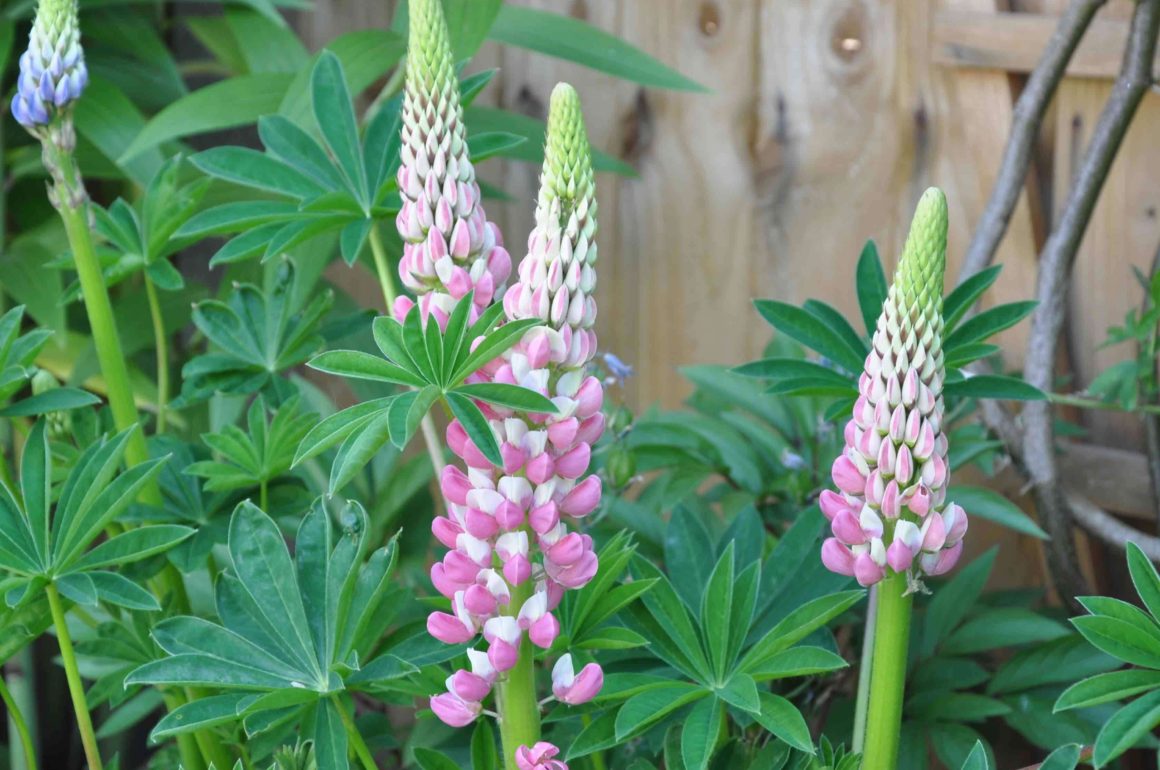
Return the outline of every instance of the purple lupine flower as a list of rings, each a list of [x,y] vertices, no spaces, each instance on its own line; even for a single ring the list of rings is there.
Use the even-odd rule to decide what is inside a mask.
[[[38,6],[27,49],[20,57],[17,90],[11,105],[12,114],[21,125],[30,130],[48,126],[57,114],[79,98],[89,80],[80,39],[76,0],[43,0]]]
[[[897,271],[877,324],[850,423],[845,426],[845,449],[832,466],[832,478],[839,491],[824,491],[818,503],[831,524],[832,536],[822,544],[822,560],[830,570],[855,577],[864,587],[880,582],[890,571],[907,574],[912,591],[921,586],[921,575],[939,575],[951,569],[960,557],[968,518],[961,507],[945,499],[949,477],[942,391],[945,375],[942,341],[942,297],[947,227],[947,209],[944,194],[932,187],[920,200]]]

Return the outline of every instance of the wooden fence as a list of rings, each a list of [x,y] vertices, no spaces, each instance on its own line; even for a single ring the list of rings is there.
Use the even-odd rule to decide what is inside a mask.
[[[749,305],[756,296],[798,301],[817,296],[854,313],[853,267],[865,238],[873,237],[892,266],[920,191],[933,183],[945,189],[951,206],[950,272],[953,276],[994,181],[1018,92],[1051,33],[1065,0],[1020,0],[1013,9],[989,0],[530,0],[537,7],[580,17],[629,41],[714,90],[710,95],[647,90],[535,54],[487,44],[477,63],[502,69],[484,97],[509,109],[542,116],[554,82],[567,79],[582,92],[593,144],[633,165],[639,176],[599,178],[601,272],[599,332],[603,348],[634,364],[638,373],[628,386],[632,404],[676,406],[690,389],[677,372],[682,364],[737,364],[757,357],[770,334]],[[1104,367],[1132,354],[1126,346],[1099,349],[1107,328],[1141,299],[1131,266],[1147,270],[1160,239],[1160,93],[1147,96],[1109,177],[1076,265],[1065,337],[1068,387],[1079,389]],[[1007,301],[1033,296],[1037,255],[1117,71],[1126,37],[1130,0],[1112,0],[1100,13],[1078,52],[1043,128],[1033,172],[997,258],[1006,267],[989,299]],[[1067,467],[1090,476],[1088,492],[1117,511],[1153,518],[1135,417],[1102,411],[1080,416],[1094,444],[1123,452],[1089,451],[1072,456]],[[317,12],[300,20],[300,28],[314,46],[347,29],[388,22],[393,4],[379,0],[319,0]],[[488,162],[481,173],[516,195],[520,202],[497,209],[515,257],[531,222],[537,170],[526,165]],[[1005,543],[1005,584],[1042,584],[1037,545],[1003,531],[979,527],[972,547],[1000,540]],[[1007,364],[1021,363],[1027,335],[1026,323],[1002,335]]]

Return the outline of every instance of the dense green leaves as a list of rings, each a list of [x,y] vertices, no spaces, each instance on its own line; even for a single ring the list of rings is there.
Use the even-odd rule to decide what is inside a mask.
[[[306,435],[297,453],[296,464],[340,444],[331,479],[331,491],[339,490],[389,440],[401,449],[409,442],[427,411],[441,396],[477,447],[496,465],[502,465],[498,443],[478,402],[535,413],[555,413],[555,405],[540,393],[518,386],[499,383],[464,383],[468,376],[515,344],[529,329],[541,323],[535,319],[508,322],[498,327],[503,305],[495,304],[469,325],[468,314],[473,305],[470,294],[459,301],[442,331],[436,323],[423,324],[417,309],[400,322],[389,316],[377,317],[373,324],[374,338],[383,358],[356,351],[327,351],[309,362],[313,369],[349,378],[420,389],[351,407],[323,421]]]
[[[193,322],[212,344],[209,352],[191,359],[183,369],[182,393],[175,405],[186,405],[206,400],[217,393],[238,394],[265,393],[273,403],[279,403],[289,396],[288,386],[279,376],[288,369],[304,363],[323,345],[318,326],[334,300],[330,291],[319,293],[302,308],[295,305],[295,265],[287,258],[277,265],[271,283],[264,289],[252,284],[236,285],[226,301],[208,300],[194,307]]]
[[[203,435],[202,439],[221,459],[196,462],[186,467],[185,473],[205,478],[205,489],[214,492],[253,488],[265,485],[288,471],[292,464],[295,452],[301,440],[317,421],[316,415],[304,412],[299,398],[295,396],[283,403],[270,416],[264,396],[260,395],[251,403],[247,417],[247,430],[230,424],[219,432]]]
[[[142,527],[92,546],[103,531],[123,514],[144,486],[154,479],[164,460],[153,460],[119,472],[132,429],[90,446],[79,458],[56,494],[53,487],[53,458],[44,420],[35,424],[23,451],[18,490],[0,484],[0,568],[10,573],[9,579],[1,581],[8,605],[16,608],[36,598],[40,587],[51,581],[64,596],[80,604],[95,605],[100,601],[134,609],[160,609],[154,596],[109,568],[138,561],[171,548],[192,534],[189,528],[177,526]]]
[[[387,547],[370,551],[365,511],[353,504],[343,513],[345,530],[336,537],[328,508],[319,500],[301,521],[292,557],[275,522],[249,502],[239,505],[231,521],[228,544],[234,571],[220,576],[215,593],[219,623],[182,615],[160,622],[152,635],[167,656],[137,668],[126,683],[206,686],[227,690],[227,694],[194,701],[170,713],[154,730],[154,739],[185,733],[205,725],[245,720],[251,733],[265,716],[299,723],[303,737],[314,739],[320,770],[347,768],[345,736],[334,698],[349,688],[370,689],[389,687],[394,680],[418,669],[390,654],[362,662],[378,640],[367,630],[381,627],[399,608],[386,601],[397,549],[393,539]]]
[[[680,90],[705,91],[704,87],[662,64],[633,46],[583,21],[568,16],[525,7],[505,4],[501,6],[487,36],[500,42],[525,48],[577,63],[609,74],[647,86]]]

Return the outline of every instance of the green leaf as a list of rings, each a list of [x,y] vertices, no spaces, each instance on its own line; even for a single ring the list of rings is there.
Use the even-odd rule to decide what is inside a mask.
[[[773,655],[792,646],[839,615],[861,599],[865,594],[865,590],[857,589],[829,594],[810,600],[788,614],[771,630],[755,643],[741,661],[740,669],[753,674]]]
[[[970,486],[951,486],[948,490],[946,499],[959,505],[972,516],[993,521],[1018,532],[1046,540],[1048,536],[1032,519],[1017,506],[1001,494],[986,488]]]
[[[951,293],[946,296],[943,307],[944,327],[947,331],[953,330],[959,321],[994,282],[1002,269],[1002,265],[995,265],[972,275],[955,288]]]
[[[429,383],[416,372],[409,371],[373,355],[359,351],[343,350],[334,350],[325,352],[313,358],[308,364],[310,368],[327,373],[350,378],[391,383],[419,388],[423,387]]]
[[[1040,766],[1038,770],[1076,770],[1082,754],[1082,747],[1078,744],[1071,744],[1059,748],[1053,751]]]
[[[473,164],[477,164],[483,160],[493,156],[510,154],[510,151],[528,141],[526,136],[506,132],[488,132],[474,134],[468,138],[468,151]]]
[[[281,160],[249,148],[229,146],[222,146],[209,149],[191,157],[190,162],[205,173],[217,178],[245,186],[299,199],[313,198],[327,191],[324,186]]]
[[[57,577],[54,582],[61,595],[78,604],[86,606],[96,606],[99,599],[96,586],[94,582],[87,573],[72,573]]]
[[[863,358],[858,351],[850,347],[845,339],[816,317],[807,311],[789,304],[772,300],[757,300],[754,304],[760,313],[774,328],[815,351],[833,360],[851,372],[859,372],[863,366]]]
[[[761,708],[758,690],[754,678],[741,672],[735,672],[724,686],[716,691],[718,698],[734,707],[753,714],[759,713]]]
[[[847,319],[833,306],[815,299],[808,299],[803,304],[803,309],[817,318],[843,339],[848,347],[857,352],[864,362],[865,357],[869,352],[869,346],[864,338],[860,336]]]
[[[472,383],[457,387],[454,392],[495,405],[533,413],[556,414],[557,410],[552,401],[536,391],[520,386],[501,383]]]
[[[428,385],[421,390],[401,395],[392,406],[389,413],[391,442],[401,450],[407,445],[431,407],[441,395],[437,387]]]
[[[999,648],[1052,640],[1066,635],[1070,632],[1061,624],[1044,616],[1020,607],[1006,607],[986,611],[969,619],[954,631],[940,646],[940,652],[949,655],[971,654]]]
[[[1160,669],[1160,643],[1155,634],[1141,628],[1128,621],[1108,616],[1094,615],[1072,618],[1071,622],[1084,637],[1095,647],[1119,659],[1132,664],[1154,669]]]
[[[419,766],[423,770],[463,770],[457,764],[445,755],[432,749],[417,746],[414,750],[415,759]]]
[[[1128,542],[1127,547],[1127,560],[1132,582],[1141,600],[1156,621],[1160,623],[1160,576],[1155,567],[1135,542]]]
[[[874,240],[868,240],[862,250],[856,269],[856,284],[859,306],[868,336],[872,336],[876,328],[877,320],[888,294],[888,286],[886,276]]]
[[[102,571],[89,571],[82,574],[88,577],[92,582],[101,601],[134,610],[156,611],[161,609],[160,605],[155,597],[148,591],[127,578],[117,573]]]
[[[798,709],[788,700],[780,696],[767,692],[760,693],[761,711],[755,717],[756,721],[768,731],[796,749],[811,755],[816,753],[808,726]]]
[[[706,698],[697,704],[685,719],[681,732],[681,752],[685,770],[705,770],[714,750],[721,725],[720,708],[719,702],[713,698]]]
[[[627,80],[647,86],[679,90],[707,92],[706,88],[663,64],[617,37],[575,18],[526,7],[504,4],[489,32],[491,38],[500,42],[525,48],[579,64]]]
[[[474,350],[469,352],[466,346],[460,347],[460,355],[464,359],[458,363],[447,381],[449,385],[456,385],[483,366],[504,353],[517,343],[528,329],[543,325],[539,319],[523,319],[509,322],[487,334]],[[490,315],[486,314],[467,331],[466,338],[469,344],[486,331],[486,327],[480,328],[483,322],[493,317],[494,313]],[[491,307],[499,307],[503,303],[499,303]]]
[[[1077,708],[1082,708],[1122,700],[1149,690],[1160,689],[1160,671],[1136,669],[1129,669],[1094,675],[1075,683],[1062,692],[1053,707],[1056,712]]]
[[[1000,666],[988,683],[986,690],[988,694],[997,695],[1015,693],[1050,684],[1069,684],[1084,677],[1118,668],[1123,665],[1112,657],[1094,648],[1077,633],[1022,650]]]
[[[1151,732],[1160,722],[1160,690],[1148,694],[1120,709],[1104,724],[1096,739],[1093,755],[1094,764],[1098,767],[1106,765],[1132,747]]]
[[[488,33],[502,4],[502,0],[445,0],[444,4],[446,20],[454,54],[457,60],[472,58]]]
[[[323,452],[345,439],[351,432],[364,425],[380,413],[386,411],[397,396],[382,398],[364,402],[338,412],[322,420],[303,437],[297,449],[293,462],[294,466]]]
[[[365,467],[370,460],[390,440],[391,424],[391,414],[388,410],[378,412],[375,416],[360,425],[347,436],[335,457],[331,470],[328,488],[331,494],[336,494],[360,471]]]
[[[526,137],[528,141],[512,149],[511,158],[540,164],[544,160],[542,149],[545,143],[546,124],[541,120],[522,114],[500,109],[474,105],[464,111],[470,133],[497,132],[510,133]],[[596,148],[592,148],[592,156],[593,168],[597,171],[609,171],[624,176],[633,177],[637,175],[635,169],[630,165]]]
[[[700,608],[701,626],[710,660],[718,681],[723,682],[728,662],[727,655],[730,638],[730,613],[733,601],[734,567],[734,546],[730,541],[712,572],[702,594]]]
[[[962,770],[990,770],[990,763],[984,746],[981,741],[977,741],[971,751],[962,765]]]
[[[239,705],[253,696],[247,693],[230,693],[202,698],[184,704],[165,714],[150,733],[150,740],[155,743],[183,734],[236,721]]]
[[[274,521],[260,509],[247,501],[240,504],[231,517],[228,540],[229,549],[237,576],[267,625],[281,636],[294,656],[294,662],[315,675],[321,676],[301,595],[298,591],[294,567],[282,535]]]
[[[669,714],[687,704],[710,695],[707,690],[691,684],[680,682],[673,682],[667,685],[638,694],[628,699],[618,712],[615,721],[615,738],[619,743],[638,734],[659,721]]]
[[[471,747],[472,770],[501,770],[498,759],[499,754],[493,728],[488,720],[479,720],[472,734]]]
[[[147,123],[117,161],[123,164],[145,151],[171,140],[195,134],[250,124],[263,115],[276,112],[284,94],[294,76],[282,73],[262,73],[236,77],[214,83],[196,90],[164,108]]]
[[[193,535],[195,531],[188,527],[176,525],[155,525],[138,527],[108,539],[88,552],[75,562],[73,568],[79,571],[114,566],[140,560],[166,551]]]
[[[310,736],[314,743],[314,756],[319,770],[349,770],[348,750],[348,737],[338,710],[340,706],[328,698],[318,703],[315,713],[315,717]]]
[[[944,350],[950,351],[957,347],[968,344],[982,342],[1001,331],[1013,326],[1032,312],[1038,304],[1034,300],[1000,305],[982,312],[968,320],[948,335],[944,342]]]
[[[613,747],[618,743],[615,732],[615,726],[618,712],[610,710],[591,721],[576,737],[567,750],[566,760],[569,762],[597,751],[602,751]]]
[[[733,371],[744,376],[776,380],[797,380],[808,379],[831,384],[837,387],[856,392],[856,382],[849,376],[822,365],[796,358],[782,357],[774,357],[753,362],[736,367]]]
[[[929,657],[943,640],[960,624],[979,597],[990,573],[998,549],[992,548],[959,571],[957,575],[937,590],[925,613],[922,636],[921,653],[922,657]]]
[[[356,198],[366,206],[371,203],[358,128],[341,62],[333,52],[324,51],[319,56],[311,77],[311,88],[313,113],[327,147],[335,158]]]
[[[30,432],[21,457],[20,470],[20,491],[23,498],[28,531],[42,566],[47,566],[50,556],[50,515],[52,484],[52,462],[51,449],[46,437],[46,422],[40,419]]]
[[[503,462],[498,443],[490,425],[487,419],[471,399],[453,391],[445,394],[445,399],[453,415],[463,426],[469,438],[487,459],[497,466],[502,466]]]
[[[945,383],[944,394],[965,398],[1032,401],[1046,398],[1045,394],[1037,388],[1018,378],[998,375],[972,375],[960,380],[952,380]],[[953,350],[947,353],[948,357],[953,354]]]
[[[100,403],[100,399],[87,391],[69,387],[61,387],[51,389],[18,401],[0,410],[0,417],[29,417],[54,412],[76,409]]]
[[[842,657],[831,651],[820,647],[801,646],[786,649],[776,653],[753,665],[750,672],[755,680],[761,682],[779,679],[826,673],[844,668],[849,665]]]

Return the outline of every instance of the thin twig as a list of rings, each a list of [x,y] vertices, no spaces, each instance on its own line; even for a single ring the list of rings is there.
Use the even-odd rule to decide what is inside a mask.
[[[1160,415],[1145,412],[1142,416],[1153,506],[1158,526],[1160,526]],[[1151,359],[1150,368],[1147,379],[1140,382],[1150,382],[1151,388],[1140,387],[1140,401],[1149,406],[1155,397],[1156,375],[1156,355],[1157,326],[1153,325],[1146,342],[1137,340],[1136,360]],[[1142,318],[1146,315],[1152,303],[1151,290],[1152,281],[1160,268],[1160,246],[1157,246],[1150,268],[1140,311]]]
[[[1039,302],[1034,315],[1025,366],[1026,381],[1044,391],[1049,390],[1054,377],[1057,345],[1064,318],[1067,284],[1078,250],[1112,163],[1139,104],[1152,82],[1152,70],[1160,21],[1160,0],[1139,0],[1133,14],[1121,72],[1099,118],[1059,222],[1045,244],[1039,263],[1037,298]],[[1078,566],[1070,512],[1057,475],[1051,407],[1048,401],[1029,401],[1021,414],[1024,424],[1023,459],[1029,475],[1041,520],[1051,539],[1047,543],[1048,564],[1058,593],[1067,600],[1086,591],[1086,582]]]
[[[959,282],[984,269],[992,262],[1012,216],[1025,182],[1043,117],[1072,56],[1095,14],[1107,0],[1073,0],[1060,20],[1037,65],[1030,75],[1014,107],[1010,132],[996,182],[965,256],[959,275]]]

